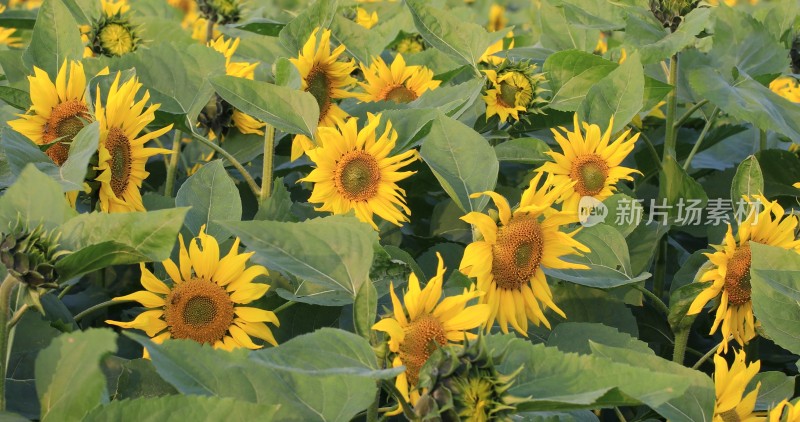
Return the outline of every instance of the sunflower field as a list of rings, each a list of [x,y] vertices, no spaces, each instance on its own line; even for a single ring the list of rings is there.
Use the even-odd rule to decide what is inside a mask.
[[[799,0],[0,0],[0,375],[0,421],[490,421],[629,421],[800,422],[800,26]]]

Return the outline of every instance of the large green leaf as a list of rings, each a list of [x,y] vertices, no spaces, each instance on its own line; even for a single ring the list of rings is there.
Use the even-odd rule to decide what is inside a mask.
[[[105,377],[100,368],[100,360],[107,354],[116,352],[116,334],[108,329],[94,329],[89,331],[64,334],[58,337],[38,355],[36,362],[36,385],[41,405],[41,421],[81,420],[93,409],[108,401],[108,396]]]
[[[645,64],[655,63],[668,58],[694,43],[697,35],[701,33],[708,23],[711,8],[697,8],[688,13],[683,19],[675,32],[671,32],[665,29],[661,23],[655,20],[653,16],[641,16],[631,15],[627,17],[626,36],[625,41],[635,46],[641,55],[641,61]]]
[[[703,66],[687,70],[689,81],[693,90],[727,113],[738,119],[752,123],[762,130],[773,130],[787,136],[791,139],[800,139],[800,106],[776,94],[760,83],[742,72],[733,82],[723,71],[713,67]]]
[[[216,222],[223,220],[231,221],[240,220],[242,215],[242,205],[239,192],[234,182],[225,170],[220,159],[207,164],[187,179],[178,191],[175,198],[177,207],[192,207],[187,213],[184,224],[195,237],[200,231],[201,226],[206,226],[206,233],[221,240],[226,238],[231,234]]]
[[[791,400],[794,395],[794,391],[796,376],[789,376],[782,372],[774,371],[760,372],[750,381],[745,391],[750,391],[760,383],[761,385],[759,389],[755,410],[758,411],[765,411],[773,408],[780,402],[785,399]]]
[[[624,27],[626,14],[621,3],[610,3],[604,0],[559,0],[550,2],[558,6],[563,9],[566,20],[572,25],[577,28],[602,30],[607,31],[621,29]]]
[[[36,22],[31,37],[31,41],[23,56],[23,61],[28,69],[32,70],[35,65],[49,74],[50,78],[54,81],[58,70],[66,60],[81,60],[84,48],[77,22],[62,0],[45,0],[39,9]]]
[[[535,138],[515,138],[499,144],[494,147],[497,158],[500,161],[540,165],[549,160],[549,156],[546,154],[551,148],[542,140]]]
[[[138,359],[128,360],[117,357],[104,360],[104,371],[107,377],[109,394],[112,400],[120,400],[141,398],[158,397],[177,394],[177,390],[165,381],[158,375],[152,362],[148,359]]]
[[[757,152],[756,156],[761,168],[764,179],[764,193],[767,197],[782,196],[796,196],[800,195],[800,190],[792,185],[800,179],[800,158],[795,154],[789,151],[774,149],[768,149]]]
[[[70,220],[61,227],[62,236],[61,243],[63,247],[74,252],[59,260],[56,266],[60,276],[64,280],[112,265],[119,265],[150,261],[160,261],[169,258],[188,208],[172,208],[170,209],[148,212],[116,213],[112,214],[102,213],[83,214]]]
[[[34,28],[38,10],[5,10],[4,13],[0,14],[0,26],[6,28],[30,29]]]
[[[14,107],[21,110],[27,110],[31,105],[31,100],[28,92],[8,86],[0,86],[0,100],[1,100]]]
[[[220,76],[212,79],[211,83],[221,97],[238,109],[245,113],[268,123],[285,132],[304,134],[312,138],[316,129],[319,117],[319,110],[317,102],[310,93],[268,83],[229,76]]]
[[[324,288],[345,292],[354,299],[362,284],[367,281],[373,255],[373,244],[377,242],[377,234],[367,224],[348,216],[333,216],[303,221],[298,223],[275,221],[225,222],[220,224],[241,239],[248,249],[256,252],[253,260],[275,270],[288,273]]]
[[[388,18],[392,21],[390,25],[381,25],[371,29],[367,29],[355,22],[340,15],[336,15],[333,20],[331,28],[333,38],[341,44],[345,46],[347,51],[359,62],[367,66],[372,62],[372,58],[380,55],[384,49],[397,35],[401,22],[408,20],[408,14],[401,14]]]
[[[18,179],[0,198],[0,231],[13,226],[19,218],[33,227],[41,223],[47,229],[51,229],[60,225],[76,214],[67,202],[62,192],[62,187],[57,182],[38,170],[31,164],[23,169]]]
[[[338,0],[317,0],[311,5],[307,7],[283,28],[279,34],[280,41],[286,48],[289,51],[296,55],[300,51],[310,36],[313,30],[318,27],[325,28],[330,27],[335,15],[338,5]]]
[[[549,106],[559,111],[576,111],[589,90],[593,86],[617,68],[618,64],[605,59],[599,56],[580,50],[565,50],[553,54],[548,57],[543,66],[543,71],[547,76],[553,96]]]
[[[278,412],[280,405],[266,405],[256,404],[230,398],[174,395],[160,398],[143,398],[121,401],[115,401],[107,405],[96,409],[85,417],[84,421],[88,422],[95,421],[100,422],[112,420],[123,421],[147,421],[180,420],[203,421],[228,420],[250,420],[269,421],[276,420],[275,416]]]
[[[800,253],[776,247],[750,242],[752,258],[750,270],[752,289],[753,310],[757,318],[767,335],[778,345],[794,353],[800,353]]]
[[[292,203],[290,195],[281,177],[274,179],[271,195],[261,203],[253,219],[256,220],[295,221],[296,219],[291,212]]]
[[[578,323],[568,322],[560,324],[554,328],[547,340],[547,346],[555,347],[562,351],[583,354],[591,354],[591,342],[616,347],[624,347],[644,354],[655,355],[654,351],[645,343],[627,333],[621,332],[612,327],[597,323]]]
[[[369,406],[377,390],[376,380],[392,378],[399,370],[380,370],[374,352],[366,340],[354,334],[332,329],[322,329],[313,333],[297,337],[279,347],[250,352],[240,350],[229,352],[218,350],[189,341],[168,341],[161,345],[156,345],[146,338],[134,335],[129,336],[146,347],[159,374],[183,394],[227,397],[264,405],[280,405],[275,419],[322,420],[346,421]]]
[[[496,183],[499,165],[493,149],[486,140],[473,130],[462,123],[447,116],[440,115],[435,119],[421,149],[420,154],[444,189],[464,212],[481,211],[488,202],[488,197],[470,198],[471,194],[493,190]]]
[[[767,74],[778,74],[784,71],[787,65],[788,50],[776,39],[772,35],[766,27],[748,14],[735,8],[727,7],[714,8],[713,14],[715,18],[714,27],[713,46],[709,53],[717,68],[725,72],[734,67],[754,77]]]
[[[565,9],[562,7],[557,7],[561,2],[561,0],[544,0],[539,5],[539,9],[536,15],[538,27],[541,28],[541,37],[540,41],[542,47],[557,51],[572,49],[576,49],[591,52],[597,44],[600,31],[596,29],[591,29],[581,28],[569,22],[567,16]]]
[[[687,215],[679,215],[681,209],[678,204],[683,204],[687,206],[692,205],[689,201],[701,201],[695,204],[694,208],[704,208],[708,201],[708,197],[701,185],[684,170],[671,155],[668,155],[659,174],[659,197],[663,200],[657,204],[661,208],[656,212],[661,213],[661,217],[667,217],[669,224],[687,224],[691,223]],[[659,220],[659,223],[664,224],[664,222],[655,218],[656,214],[652,214],[655,220]],[[665,206],[669,208],[662,208]]]
[[[461,63],[476,67],[479,59],[490,44],[490,37],[486,30],[478,24],[470,22],[465,22],[445,11],[430,7],[428,2],[424,0],[407,0],[406,4],[411,12],[416,28],[425,40],[434,47],[448,54]]]
[[[355,331],[362,336],[369,339],[372,325],[374,324],[377,316],[377,308],[378,292],[372,282],[363,283],[356,296],[354,301],[353,312],[353,318]]]
[[[644,88],[645,80],[642,66],[638,53],[633,53],[617,68],[589,89],[578,110],[581,121],[597,124],[602,128],[607,127],[610,120],[614,116],[614,122],[611,133],[616,133],[625,127],[631,120],[643,108]]]
[[[592,251],[581,257],[568,257],[569,261],[585,265],[589,268],[584,270],[572,269],[565,269],[543,268],[546,274],[564,280],[590,287],[601,288],[611,288],[645,280],[649,278],[650,274],[645,272],[637,275],[632,272],[628,247],[622,234],[617,230],[605,224],[599,224],[594,226],[582,229],[574,238],[588,247]]]
[[[745,195],[750,197],[757,194],[760,195],[764,193],[764,178],[758,161],[755,156],[751,155],[743,161],[738,167],[731,186],[731,199],[735,205]]]

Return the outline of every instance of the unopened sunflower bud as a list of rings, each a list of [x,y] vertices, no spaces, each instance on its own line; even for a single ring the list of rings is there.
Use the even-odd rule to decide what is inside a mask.
[[[8,234],[4,234],[0,243],[0,260],[6,268],[8,272],[30,288],[39,288],[54,284],[57,278],[57,273],[55,267],[55,262],[63,253],[57,252],[59,235],[54,232],[46,232],[41,225],[31,230],[27,229],[24,224],[17,223],[14,227],[10,229]]]
[[[237,0],[198,0],[198,5],[204,17],[205,18],[218,24],[225,24],[238,22],[240,18],[241,12],[240,6]]]

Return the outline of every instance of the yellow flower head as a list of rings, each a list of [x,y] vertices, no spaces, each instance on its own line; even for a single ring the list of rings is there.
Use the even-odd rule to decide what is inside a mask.
[[[330,127],[334,125],[337,119],[342,120],[348,116],[333,100],[351,96],[345,89],[357,82],[349,75],[354,71],[356,66],[354,60],[338,61],[339,57],[345,50],[345,45],[340,45],[332,51],[330,44],[331,31],[327,29],[320,31],[319,27],[312,32],[310,37],[297,57],[289,59],[297,68],[302,79],[302,89],[312,94],[316,100],[320,109],[319,120],[319,127]],[[291,159],[294,160],[315,146],[313,141],[305,136],[299,135],[294,138],[292,148]]]
[[[794,77],[786,76],[781,76],[772,81],[769,86],[770,90],[790,101],[797,103],[800,103],[800,85]]]
[[[130,6],[127,0],[101,0],[101,5],[104,15],[111,16],[126,13],[130,10]]]
[[[584,265],[567,262],[560,258],[590,252],[589,248],[572,238],[578,232],[566,233],[559,230],[561,226],[578,221],[577,213],[558,212],[551,207],[561,194],[572,187],[573,182],[563,182],[553,185],[554,181],[548,178],[541,188],[537,188],[543,173],[538,173],[523,194],[519,207],[512,213],[508,200],[493,191],[479,193],[472,196],[488,195],[492,198],[499,212],[499,223],[484,213],[471,212],[460,219],[475,226],[484,238],[467,245],[459,270],[468,276],[477,278],[477,289],[486,293],[480,302],[490,305],[491,311],[486,329],[490,330],[496,318],[502,331],[508,333],[508,324],[521,334],[527,336],[528,320],[537,326],[542,323],[549,328],[550,324],[542,311],[545,305],[564,317],[564,313],[553,301],[553,297],[542,268],[557,268],[588,269]]]
[[[397,389],[414,405],[419,400],[420,394],[416,387],[420,369],[438,347],[477,337],[467,331],[478,327],[486,322],[490,310],[488,305],[482,304],[467,306],[467,302],[483,294],[473,289],[466,290],[460,295],[446,297],[441,301],[444,272],[442,257],[437,252],[438,262],[437,273],[422,290],[417,277],[412,273],[409,278],[408,289],[404,296],[402,304],[394,292],[393,284],[389,284],[393,308],[393,316],[384,318],[371,328],[389,334],[389,349],[394,354],[392,367],[406,366],[406,370],[396,378]]]
[[[54,84],[44,70],[34,67],[34,76],[29,76],[31,105],[28,111],[18,119],[7,122],[10,127],[27,137],[38,145],[51,145],[45,152],[57,165],[61,166],[68,157],[70,144],[75,135],[84,127],[84,123],[92,120],[85,97],[85,91],[87,82],[82,63],[73,61],[68,64],[65,60],[59,70]]]
[[[491,32],[495,32],[505,28],[507,24],[507,20],[505,16],[505,9],[503,6],[496,4],[492,4],[490,8],[489,15],[489,22],[486,28]]]
[[[433,71],[423,66],[407,66],[402,55],[398,53],[390,67],[379,57],[374,57],[371,65],[367,68],[364,64],[360,65],[366,82],[358,84],[366,91],[355,95],[359,100],[367,102],[390,101],[397,103],[407,103],[415,100],[426,91],[436,89],[442,81],[433,80]]]
[[[760,361],[756,361],[747,366],[745,359],[745,351],[736,352],[733,363],[729,369],[725,359],[720,355],[714,355],[715,369],[714,378],[716,398],[713,422],[742,421],[752,422],[763,421],[764,417],[756,417],[753,412],[761,383],[759,382],[757,386],[745,396],[745,390],[748,384],[759,371],[760,367]]]
[[[15,28],[6,28],[0,27],[0,45],[6,45],[10,47],[21,47],[21,39],[13,36],[16,30]],[[6,6],[0,4],[0,15],[6,10]]]
[[[548,172],[554,176],[553,183],[559,185],[570,182],[575,182],[574,186],[565,192],[561,199],[565,202],[561,209],[572,211],[577,209],[581,197],[590,196],[601,201],[612,195],[616,190],[615,184],[620,180],[632,180],[631,173],[641,173],[637,170],[620,166],[621,162],[628,156],[633,149],[639,134],[628,138],[630,130],[624,132],[615,141],[611,142],[611,132],[613,125],[613,116],[604,134],[598,125],[582,122],[585,134],[581,132],[577,113],[574,117],[574,131],[570,132],[565,128],[560,128],[565,134],[553,129],[555,139],[564,153],[547,152],[554,161],[546,163],[536,171]]]
[[[505,50],[504,48],[504,44],[508,39],[508,49],[514,48],[513,32],[509,32],[506,37],[497,41],[489,46],[479,59],[479,62],[485,63],[493,65],[499,65],[503,63],[506,59],[502,57],[495,56],[495,54]]]
[[[604,55],[608,50],[608,35],[604,32],[600,32],[597,43],[594,49],[593,53],[600,55]]]
[[[240,43],[240,38],[230,38],[226,40],[222,35],[220,37],[208,43],[209,47],[224,55],[226,62],[226,75],[254,80],[255,70],[258,66],[258,62],[253,63],[232,61],[232,58]],[[234,110],[231,118],[233,123],[240,132],[244,134],[251,134],[264,135],[263,128],[265,124],[246,114],[238,110]]]
[[[784,209],[775,201],[768,201],[763,196],[755,195],[752,199],[764,207],[760,213],[752,212],[738,227],[738,243],[734,237],[730,224],[722,245],[712,245],[717,252],[705,254],[712,265],[698,276],[698,282],[705,283],[709,286],[697,296],[689,308],[688,315],[698,314],[710,300],[717,299],[716,318],[709,334],[714,334],[721,325],[722,339],[719,351],[728,351],[728,337],[732,335],[739,345],[743,345],[755,337],[755,324],[751,298],[751,287],[750,272],[751,258],[750,241],[791,250],[800,253],[800,240],[794,239],[794,232],[798,225],[798,218],[794,216],[784,216]]]
[[[147,89],[139,101],[136,101],[138,91],[142,86],[135,77],[121,84],[120,79],[121,74],[118,72],[110,88],[104,108],[100,96],[100,87],[98,86],[95,110],[100,126],[100,138],[98,164],[96,168],[99,173],[96,179],[100,184],[99,196],[101,210],[108,212],[120,212],[143,211],[140,187],[149,174],[144,168],[149,157],[158,154],[170,154],[170,150],[158,148],[144,148],[145,143],[166,133],[171,129],[172,125],[139,136],[140,132],[155,119],[155,112],[161,105],[153,104],[145,109],[150,97]]]
[[[372,12],[371,14],[366,10],[360,7],[359,6],[356,10],[357,15],[356,16],[355,22],[365,28],[370,29],[376,25],[379,21],[377,12]]]
[[[785,399],[780,402],[769,412],[768,417],[769,422],[795,422],[800,421],[800,404],[797,403],[793,404]]]
[[[530,112],[541,113],[539,106],[546,101],[540,96],[543,90],[540,85],[544,82],[544,76],[540,73],[536,73],[536,65],[527,65],[527,68],[508,68],[499,72],[494,70],[484,70],[490,85],[483,97],[486,104],[486,115],[487,119],[495,115],[499,117],[501,122],[506,122],[510,117],[516,120],[520,119],[519,112]]]
[[[278,318],[273,312],[251,307],[244,306],[262,297],[269,290],[270,285],[252,282],[256,277],[268,274],[267,269],[259,265],[248,266],[247,262],[254,252],[238,253],[240,240],[236,238],[228,254],[221,258],[217,239],[204,233],[204,225],[198,236],[190,242],[188,252],[179,234],[180,258],[178,265],[169,259],[162,262],[170,279],[169,283],[163,283],[141,263],[143,290],[113,300],[137,301],[148,309],[130,322],[106,321],[107,323],[125,328],[142,330],[158,344],[169,338],[189,339],[221,349],[228,350],[239,348],[257,349],[263,347],[252,342],[251,337],[259,338],[273,345],[278,345],[266,322],[279,326]]]
[[[376,130],[380,123],[380,115],[369,114],[367,125],[359,131],[356,119],[352,118],[346,122],[338,121],[336,127],[320,127],[318,131],[319,147],[307,152],[317,167],[301,181],[315,183],[309,202],[322,204],[316,210],[331,212],[335,214],[344,214],[354,210],[357,218],[370,224],[377,230],[377,225],[372,221],[375,214],[398,226],[407,221],[410,211],[405,203],[405,191],[399,188],[396,183],[411,176],[414,172],[399,170],[417,159],[416,150],[411,150],[395,155],[390,155],[395,146],[397,134],[392,128],[391,122],[387,121],[384,133],[378,139]]]

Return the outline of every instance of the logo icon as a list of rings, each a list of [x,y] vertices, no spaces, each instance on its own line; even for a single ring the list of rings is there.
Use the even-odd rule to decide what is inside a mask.
[[[607,206],[595,198],[590,196],[584,196],[579,200],[578,211],[578,215],[580,224],[585,227],[590,227],[600,223],[604,222],[609,212]]]

